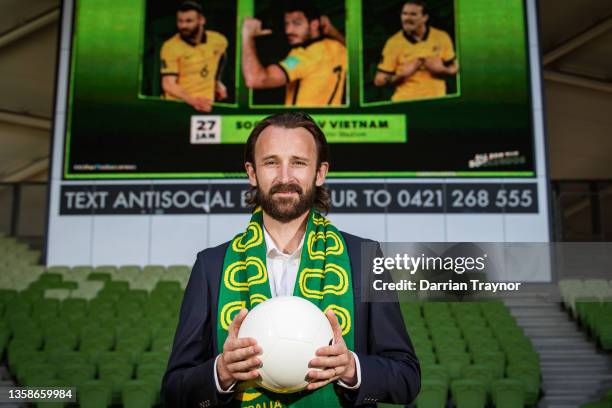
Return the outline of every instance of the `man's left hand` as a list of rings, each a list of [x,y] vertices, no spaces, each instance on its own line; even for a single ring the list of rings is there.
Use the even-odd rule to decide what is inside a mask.
[[[328,310],[326,316],[330,322],[333,332],[334,337],[332,345],[319,348],[316,352],[316,357],[310,361],[309,367],[316,368],[320,370],[309,370],[308,375],[310,383],[307,387],[307,390],[315,390],[337,380],[340,380],[351,387],[357,383],[357,379],[356,364],[354,356],[348,349],[342,335],[342,330],[337,318],[332,310]]]
[[[223,100],[227,98],[227,90],[224,84],[220,81],[216,81],[215,86],[215,99],[218,100]]]
[[[447,74],[448,70],[440,57],[427,57],[424,61],[424,65],[427,70],[433,74],[437,74],[438,75],[443,74]]]

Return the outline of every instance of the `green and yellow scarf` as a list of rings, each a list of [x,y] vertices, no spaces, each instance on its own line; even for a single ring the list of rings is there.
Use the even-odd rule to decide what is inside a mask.
[[[353,350],[354,342],[353,316],[354,312],[352,283],[350,261],[344,240],[340,232],[324,217],[312,209],[309,214],[300,263],[293,295],[307,299],[325,313],[329,308],[334,311],[341,325],[343,337],[349,350]],[[266,264],[266,247],[263,231],[263,214],[261,208],[257,208],[253,213],[246,231],[238,235],[231,241],[224,258],[222,282],[220,286],[217,329],[218,353],[222,352],[223,345],[228,335],[228,328],[236,313],[242,308],[252,309],[256,305],[272,297]],[[331,383],[313,392],[305,391],[290,394],[275,393],[256,386],[251,381],[238,384],[233,406],[257,408],[303,407],[318,407],[341,406]]]

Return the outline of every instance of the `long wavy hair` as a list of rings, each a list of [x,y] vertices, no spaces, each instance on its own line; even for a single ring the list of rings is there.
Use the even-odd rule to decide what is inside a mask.
[[[307,114],[303,112],[286,112],[283,113],[271,115],[260,121],[256,124],[248,138],[245,146],[244,159],[245,163],[250,162],[255,167],[254,153],[257,140],[262,131],[269,126],[282,127],[280,128],[292,129],[303,127],[311,133],[315,141],[317,150],[317,168],[318,170],[322,162],[329,162],[329,149],[327,141],[323,132],[314,120]],[[321,186],[316,186],[314,208],[322,214],[327,214],[330,208],[331,200],[329,191],[325,185]],[[260,205],[257,193],[257,187],[249,186],[249,190],[246,199],[247,205],[251,208]]]

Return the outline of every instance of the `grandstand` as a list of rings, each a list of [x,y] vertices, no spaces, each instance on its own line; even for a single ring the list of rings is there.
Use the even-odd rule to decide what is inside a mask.
[[[40,266],[40,252],[4,235],[0,240],[0,310],[2,317],[0,340],[4,356],[3,383],[25,386],[76,386],[80,407],[108,406],[151,407],[159,404],[159,389],[171,347],[183,290],[189,278],[190,268],[184,265],[160,266]],[[486,407],[609,407],[612,387],[612,324],[609,299],[612,294],[612,281],[567,279],[556,285],[531,283],[528,290],[504,298],[459,302],[427,301],[408,301],[401,303],[404,320],[421,364],[422,389],[415,403],[415,407]],[[551,291],[560,293],[562,302],[549,302]]]

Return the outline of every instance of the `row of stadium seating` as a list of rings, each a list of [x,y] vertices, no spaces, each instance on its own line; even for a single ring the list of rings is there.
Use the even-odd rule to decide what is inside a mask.
[[[604,350],[612,350],[612,282],[604,279],[565,279],[558,282],[563,303],[565,307],[574,319],[576,319]]]
[[[417,407],[442,407],[441,401],[446,401],[450,390],[451,398],[457,406],[483,407],[490,402],[498,407],[521,407],[527,405],[534,406],[539,399],[541,379],[539,356],[533,349],[530,339],[525,335],[508,309],[501,301],[492,300],[476,302],[404,302],[401,306],[405,322],[421,365],[422,375],[422,390],[416,402]]]
[[[160,266],[52,266],[47,269],[15,256],[10,263],[0,263],[0,349],[5,350],[10,371],[20,385],[30,386],[57,385],[77,387],[79,403],[83,407],[121,405],[128,407],[149,407],[159,403],[159,389],[170,351],[182,295],[190,274],[190,267],[179,265],[166,267]],[[540,378],[539,357],[507,308],[500,301],[468,302],[415,302],[401,303],[402,312],[422,368],[422,390],[415,404],[419,407],[443,407],[450,396],[457,407],[494,405],[498,407],[516,407],[535,404],[539,398]],[[16,244],[23,255],[28,249],[9,239],[7,245],[14,249]]]
[[[83,407],[122,405],[126,407],[150,407],[158,404],[162,377],[166,367],[177,322],[180,303],[190,274],[190,267],[183,265],[161,266],[157,265],[139,266],[55,266],[48,268],[35,264],[40,260],[40,252],[32,250],[12,238],[0,236],[0,346],[11,374],[20,386],[68,386],[77,388],[79,405]],[[66,406],[62,403],[52,404],[47,402],[37,404],[45,407]]]
[[[110,272],[93,271],[81,282],[63,280],[64,276],[55,267],[54,272],[45,271],[24,290],[0,289],[0,312],[2,316],[0,327],[0,344],[6,351],[10,371],[20,385],[30,386],[57,385],[77,387],[80,406],[107,406],[121,403],[125,406],[152,406],[158,403],[162,375],[165,370],[176,325],[183,289],[182,282],[158,280],[152,290],[130,289],[130,282],[111,280],[116,276]],[[90,298],[70,297],[89,282],[97,283],[99,287]],[[56,296],[59,291],[67,291],[69,296]]]
[[[31,249],[27,244],[19,242],[13,237],[8,237],[0,234],[0,277],[4,269],[21,266],[34,265],[40,261],[41,255],[40,251]]]

